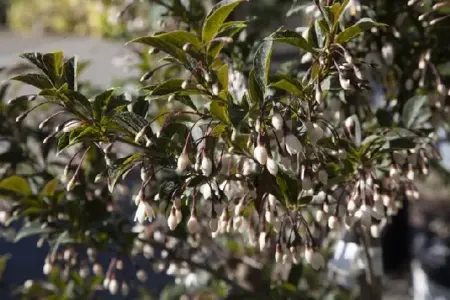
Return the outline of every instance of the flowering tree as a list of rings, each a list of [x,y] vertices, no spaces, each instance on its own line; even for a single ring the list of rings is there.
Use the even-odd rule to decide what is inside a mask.
[[[129,42],[143,61],[142,69],[158,64],[140,78],[142,86],[131,95],[114,88],[92,95],[77,84],[78,63],[76,58],[65,58],[62,52],[21,54],[36,70],[11,78],[38,88],[38,93],[10,100],[5,119],[37,101],[35,105],[17,115],[17,125],[2,124],[2,135],[23,151],[28,151],[29,132],[42,143],[15,163],[9,162],[0,185],[3,194],[11,199],[11,207],[4,219],[6,225],[25,220],[15,240],[38,234],[51,247],[42,271],[49,277],[48,283],[28,282],[21,291],[24,295],[54,297],[64,294],[69,298],[94,298],[99,284],[113,294],[120,290],[123,295],[138,289],[150,267],[177,277],[181,293],[226,296],[285,298],[308,295],[315,298],[330,291],[329,286],[320,290],[316,270],[324,268],[330,240],[341,228],[354,231],[368,248],[391,216],[398,212],[404,199],[419,198],[413,178],[429,174],[429,161],[440,157],[434,146],[437,129],[448,124],[440,121],[447,112],[445,78],[437,66],[445,62],[447,49],[431,48],[439,43],[439,18],[424,24],[416,22],[427,6],[417,6],[413,0],[400,21],[393,13],[401,8],[399,4],[383,1],[370,7],[355,1],[318,1],[305,7],[295,2],[287,14],[292,15],[305,9],[312,15],[309,26],[297,31],[281,28],[254,44],[244,36],[252,20],[228,20],[230,14],[245,0],[223,0],[206,13],[198,1],[154,1],[165,8],[168,16],[178,21],[177,28],[137,38]],[[272,52],[275,44],[287,44],[298,49],[303,55],[279,71],[271,69]],[[24,121],[44,106],[49,107],[36,130]],[[107,252],[112,257],[105,273],[96,259],[97,252]],[[423,18],[439,12],[443,4],[432,6]],[[383,94],[379,103],[373,103],[373,90]],[[129,207],[124,199],[134,203],[134,220],[130,216]],[[368,251],[369,271],[373,273]],[[306,278],[308,285],[300,284]]]

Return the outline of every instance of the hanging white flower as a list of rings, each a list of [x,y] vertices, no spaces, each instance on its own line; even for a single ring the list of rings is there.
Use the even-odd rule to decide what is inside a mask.
[[[205,155],[204,154],[202,160],[201,165],[201,169],[204,176],[208,177],[211,175],[212,171],[212,162],[210,158],[209,158]]]
[[[267,161],[266,166],[268,170],[271,175],[276,176],[278,172],[278,166],[277,162],[273,159],[272,158],[268,158]]]
[[[259,144],[254,150],[254,157],[261,165],[265,165],[267,161],[268,157],[268,154],[266,149],[264,146],[264,145]]]
[[[291,133],[290,133],[286,135],[285,140],[285,144],[287,152],[291,155],[295,155],[298,153],[302,151],[302,146],[298,138]]]
[[[134,219],[134,221],[137,221],[142,224],[147,219],[150,221],[152,221],[155,217],[154,211],[151,205],[145,201],[140,200]]]

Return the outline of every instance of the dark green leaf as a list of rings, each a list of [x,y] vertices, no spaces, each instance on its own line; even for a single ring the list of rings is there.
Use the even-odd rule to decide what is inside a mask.
[[[195,111],[197,110],[197,108],[189,96],[185,95],[175,95],[175,100],[178,101],[183,104],[191,108]]]
[[[296,84],[285,79],[283,79],[274,83],[270,84],[270,87],[280,89],[285,91],[289,93],[298,97],[301,97],[303,94]]]
[[[113,192],[113,190],[115,186],[121,175],[138,163],[142,156],[142,154],[140,153],[136,153],[123,158],[121,158],[116,160],[112,166],[108,168],[108,188],[110,192]]]
[[[263,102],[264,92],[261,88],[256,79],[255,72],[254,70],[251,70],[249,76],[249,93],[250,99],[253,104],[255,104],[251,106],[258,106],[260,105],[258,104]]]
[[[202,42],[206,43],[212,40],[217,34],[224,22],[230,14],[236,7],[239,4],[245,0],[223,0],[214,6],[208,14],[205,19],[202,29]]]
[[[131,131],[135,134],[139,132],[144,126],[148,124],[148,121],[144,118],[139,115],[132,112],[125,111],[114,115],[114,119],[119,123],[119,125],[126,127],[127,129]]]
[[[51,82],[48,77],[42,74],[35,74],[29,73],[31,74],[25,74],[16,76],[10,79],[13,80],[18,81],[31,85],[40,89],[51,89],[53,86]]]
[[[100,120],[107,108],[116,89],[112,88],[103,92],[95,97],[93,102],[92,105],[93,115],[95,119]]]
[[[139,43],[154,47],[154,48],[164,52],[183,63],[188,63],[188,61],[185,52],[180,48],[170,43],[170,41],[165,40],[165,34],[161,34],[159,35],[143,37],[138,38],[131,41],[128,43]]]
[[[345,29],[345,30],[338,34],[335,41],[338,43],[343,44],[347,42],[363,32],[373,27],[383,26],[387,26],[384,24],[375,22],[369,18],[363,18],[360,20],[355,24]]]
[[[241,106],[234,103],[232,98],[230,95],[228,103],[228,108],[229,118],[234,127],[238,127],[239,123],[243,120],[248,111],[247,111]]]
[[[45,185],[40,193],[41,195],[46,196],[53,196],[55,192],[57,186],[58,186],[59,181],[56,177],[55,179],[51,180]]]
[[[183,82],[183,80],[179,79],[170,79],[158,85],[151,91],[149,95],[154,96],[168,95],[174,93],[178,92],[182,90],[181,86]]]
[[[230,124],[231,122],[228,116],[228,110],[227,106],[223,103],[219,101],[215,100],[214,100],[212,101],[211,101],[209,109],[211,114],[212,115],[219,120],[225,124]]]
[[[269,37],[267,39],[283,43],[289,44],[306,51],[308,52],[315,53],[315,51],[311,45],[302,37],[302,35],[294,31],[288,30],[281,30],[283,31],[278,31],[274,33]]]
[[[339,4],[337,3],[334,5],[333,6],[331,10],[333,14],[333,26],[336,27],[342,15],[350,0],[344,0],[343,3]]]
[[[77,89],[77,74],[78,60],[76,57],[72,57],[65,62],[64,67],[64,73],[65,79],[68,85],[69,89],[76,91]]]
[[[17,193],[17,194],[27,196],[32,194],[31,188],[30,187],[26,179],[22,177],[15,175],[8,177],[0,181],[0,190],[5,190]]]
[[[403,125],[407,128],[412,128],[415,123],[416,120],[422,112],[423,108],[427,101],[427,96],[415,96],[413,97],[407,101],[403,108],[402,115],[402,119]]]
[[[393,123],[393,120],[392,115],[385,109],[381,108],[377,110],[376,114],[377,120],[380,126],[385,127],[391,127]]]
[[[35,235],[42,235],[54,232],[56,229],[49,227],[42,227],[40,223],[39,222],[35,222],[24,226],[21,229],[17,234],[14,240],[15,243],[19,241],[24,238]]]
[[[54,83],[57,83],[63,74],[64,60],[64,56],[63,52],[59,51],[55,52],[47,53],[42,56],[42,60],[46,68],[46,73],[51,79]]]
[[[273,48],[273,42],[270,40],[266,40],[261,43],[256,52],[253,62],[253,66],[255,74],[255,78],[262,91],[264,92],[268,82],[268,78],[272,52]]]

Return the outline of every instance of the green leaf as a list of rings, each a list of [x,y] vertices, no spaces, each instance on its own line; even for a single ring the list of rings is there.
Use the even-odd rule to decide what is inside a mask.
[[[201,49],[201,42],[197,35],[193,34],[193,33],[181,30],[174,30],[176,31],[171,31],[166,33],[155,35],[155,37],[158,37],[170,44],[181,49],[182,49],[185,44],[189,43],[193,46],[198,50]]]
[[[403,125],[407,128],[412,128],[415,124],[415,122],[419,116],[422,112],[423,108],[427,101],[427,96],[414,96],[406,102],[403,108],[402,115],[402,119]]]
[[[120,126],[124,127],[129,130],[136,134],[145,126],[149,123],[148,122],[145,118],[135,113],[126,111],[114,115],[114,119]],[[147,129],[150,130],[150,128]]]
[[[93,102],[92,103],[93,115],[96,120],[100,120],[107,108],[116,89],[112,88],[103,92],[95,97]]]
[[[169,41],[165,39],[166,33],[153,36],[141,37],[133,40],[128,43],[139,43],[154,47],[154,48],[164,52],[168,54],[182,63],[187,64],[188,62],[185,52],[181,48],[174,45]]]
[[[284,30],[280,31],[277,31],[267,38],[268,39],[279,42],[289,44],[296,47],[306,51],[309,52],[314,53],[316,52],[313,47],[309,44],[307,40],[304,39],[302,35],[294,31],[288,30]]]
[[[197,111],[197,108],[189,96],[185,95],[175,95],[175,100],[191,108],[195,111]]]
[[[343,0],[345,1],[341,4],[335,3],[331,9],[331,10],[333,14],[333,26],[336,27],[342,15],[350,0]]]
[[[216,72],[220,86],[220,89],[219,96],[225,100],[228,93],[228,64],[225,64],[219,68]]]
[[[262,91],[265,92],[265,89],[268,82],[268,78],[272,52],[273,48],[273,42],[270,40],[266,40],[261,43],[256,52],[253,62],[253,66],[255,74],[255,78]]]
[[[376,113],[377,120],[379,125],[383,127],[392,127],[393,121],[392,115],[385,109],[381,108],[379,108]]]
[[[56,229],[49,227],[42,227],[40,223],[39,222],[35,222],[26,225],[20,229],[15,238],[14,241],[16,243],[24,238],[35,235],[41,235],[51,233],[55,231],[56,231]]]
[[[335,40],[338,43],[343,44],[347,42],[360,34],[364,31],[373,28],[371,27],[387,26],[387,25],[380,23],[374,22],[372,19],[368,18],[363,18],[360,20],[355,24],[347,28],[343,31],[339,33]]]
[[[255,105],[252,106],[258,106],[260,105],[258,104],[263,102],[264,92],[260,86],[257,82],[255,72],[254,70],[251,70],[249,76],[249,94],[251,102]]]
[[[285,79],[283,79],[281,80],[271,84],[270,85],[271,88],[275,88],[283,90],[289,93],[298,97],[302,97],[303,93],[302,92],[298,87],[297,85]]]
[[[247,27],[246,22],[244,21],[229,21],[231,22],[224,23],[220,29],[218,34],[217,37],[232,37],[234,36],[242,30]],[[224,42],[215,42],[208,46],[208,55],[211,59],[210,60],[212,63],[224,46]]]
[[[299,186],[298,185],[298,180],[297,180],[282,172],[279,172],[276,179],[277,184],[284,199],[286,203],[293,203],[297,198]]]
[[[15,175],[8,177],[0,181],[0,189],[3,190],[11,191],[21,195],[28,196],[32,194],[31,188],[30,187],[26,179],[22,177]]]
[[[65,79],[68,85],[69,89],[76,91],[77,89],[77,74],[78,60],[76,57],[72,57],[65,62],[64,67],[64,73]]]
[[[110,192],[113,192],[115,186],[121,175],[134,166],[141,158],[142,154],[140,153],[136,153],[123,158],[121,158],[116,160],[112,166],[108,168],[108,188]]]
[[[214,6],[208,14],[205,19],[202,29],[202,42],[206,43],[212,40],[217,34],[224,22],[231,13],[236,7],[239,4],[246,0],[223,0]]]
[[[4,271],[5,271],[8,260],[13,256],[10,254],[5,254],[0,256],[0,283],[2,280]]]
[[[40,193],[41,195],[46,196],[53,196],[55,192],[57,186],[58,186],[59,181],[56,177],[55,179],[51,180],[45,185]]]
[[[242,106],[238,105],[235,104],[231,96],[229,96],[228,104],[228,108],[229,118],[234,127],[238,127],[239,123],[243,120],[248,111]]]
[[[157,96],[168,95],[182,90],[181,86],[183,82],[183,80],[179,79],[170,79],[156,86],[149,94],[149,95],[153,96]]]
[[[47,53],[42,56],[42,60],[46,68],[46,73],[51,79],[54,83],[57,83],[63,74],[64,60],[64,55],[62,51],[59,51],[55,52]]]
[[[48,77],[42,74],[35,74],[31,73],[29,74],[25,74],[16,76],[10,79],[11,80],[19,81],[27,84],[31,85],[40,89],[50,89],[54,87]]]
[[[216,117],[219,120],[225,124],[230,124],[231,122],[228,116],[228,111],[227,106],[223,103],[219,101],[215,100],[214,100],[212,101],[211,101],[209,109],[212,116]]]

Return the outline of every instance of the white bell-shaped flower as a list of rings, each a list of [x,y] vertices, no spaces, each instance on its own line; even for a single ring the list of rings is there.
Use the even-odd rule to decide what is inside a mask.
[[[189,164],[189,157],[187,153],[188,152],[183,151],[179,157],[178,156],[177,166],[177,170],[180,172],[184,171],[187,167]]]
[[[290,133],[286,135],[285,140],[286,151],[291,155],[295,155],[300,152],[302,151],[302,146],[298,138],[291,133]]]
[[[275,129],[276,130],[278,131],[283,129],[283,124],[284,122],[282,117],[280,113],[277,112],[273,114],[271,121],[272,124]]]
[[[261,144],[259,144],[254,150],[254,157],[261,165],[265,165],[267,162],[268,156],[267,149]]]
[[[154,211],[151,205],[145,201],[140,200],[134,219],[134,221],[137,221],[142,224],[147,219],[150,221],[152,221],[155,217]]]
[[[267,161],[266,166],[268,170],[271,175],[276,176],[279,170],[277,162],[273,159],[272,158],[268,158]]]
[[[209,158],[205,155],[204,154],[201,163],[201,169],[204,176],[208,177],[211,175],[212,171],[212,162],[210,158]]]

